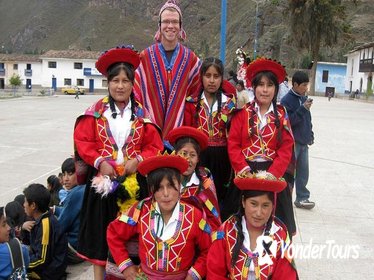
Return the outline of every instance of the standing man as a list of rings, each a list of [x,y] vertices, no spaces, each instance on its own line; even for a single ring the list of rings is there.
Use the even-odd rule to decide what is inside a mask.
[[[168,0],[163,6],[159,13],[159,29],[155,36],[156,43],[144,50],[140,55],[141,62],[136,72],[134,91],[136,97],[143,106],[147,116],[151,119],[161,128],[163,137],[167,135],[169,131],[183,124],[183,116],[186,96],[197,94],[200,87],[199,71],[200,65],[200,61],[194,52],[182,45],[179,41],[184,41],[186,37],[185,31],[182,27],[182,14],[180,9],[174,0]]]
[[[308,145],[312,145],[314,141],[314,135],[312,130],[312,126],[310,109],[313,103],[313,100],[305,95],[308,89],[309,79],[308,75],[304,72],[296,71],[292,78],[292,88],[281,100],[281,104],[286,107],[289,117],[295,141],[296,174],[295,178],[296,194],[295,206],[299,208],[310,209],[314,208],[315,203],[309,200],[310,192],[306,187],[309,176],[309,172]]]

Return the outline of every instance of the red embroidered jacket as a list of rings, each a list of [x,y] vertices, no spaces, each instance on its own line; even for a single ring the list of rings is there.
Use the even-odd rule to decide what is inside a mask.
[[[211,243],[210,238],[210,229],[207,223],[202,217],[201,211],[195,207],[180,201],[179,218],[175,233],[170,239],[163,241],[155,234],[155,218],[156,212],[150,197],[131,207],[128,212],[124,214],[109,224],[107,232],[107,239],[110,251],[118,267],[121,272],[133,264],[129,257],[125,244],[134,236],[139,236],[139,255],[142,265],[145,265],[157,274],[157,270],[161,274],[169,272],[187,271],[196,278],[201,279],[206,276],[206,256]]]
[[[186,108],[184,116],[184,125],[195,127],[205,133],[209,137],[208,142],[208,146],[227,146],[227,131],[228,123],[231,117],[233,111],[236,107],[236,102],[234,94],[228,93],[222,93],[222,95],[226,96],[227,100],[221,104],[221,111],[208,112],[210,111],[207,105],[205,104],[204,99],[197,100],[197,98],[189,97],[186,100]],[[195,118],[197,105],[200,102],[200,108],[197,119]]]
[[[267,117],[267,125],[260,130],[260,122],[255,109],[254,101],[247,104],[232,117],[230,131],[228,139],[228,152],[232,166],[236,173],[240,172],[248,165],[247,161],[254,161],[257,159],[264,161],[272,161],[272,164],[267,171],[278,178],[283,176],[290,162],[293,150],[294,141],[288,117],[283,106],[277,105],[278,116],[279,116],[282,143],[277,140],[278,129],[275,125],[275,117],[274,112],[269,113]],[[254,127],[252,129],[249,121],[253,112]],[[255,130],[251,134],[251,129]]]
[[[200,172],[202,179],[202,188],[200,191],[198,185],[193,185],[185,187],[182,191],[181,196],[181,200],[185,201],[193,205],[202,210],[206,220],[210,226],[213,231],[218,229],[218,228],[222,223],[220,217],[219,208],[215,186],[211,174],[206,168],[200,167]]]
[[[85,172],[84,163],[97,168],[102,160],[116,160],[119,147],[116,144],[110,130],[109,123],[103,114],[107,108],[108,98],[105,97],[86,110],[84,114],[78,117],[75,125],[74,136],[74,142],[76,158],[76,165],[78,180],[79,183],[85,183]],[[139,116],[137,116],[132,124],[130,134],[126,140],[125,145],[122,149],[125,159],[132,159],[138,156],[144,158],[156,155],[163,150],[163,144],[158,129],[150,121]],[[141,108],[137,110],[137,115],[141,115]]]
[[[284,225],[278,220],[273,221],[269,236],[275,244],[275,247],[270,246],[270,255],[264,252],[251,252],[243,244],[239,253],[238,258],[234,267],[231,265],[233,249],[237,240],[238,232],[235,219],[232,215],[221,227],[218,231],[212,234],[212,238],[213,242],[209,250],[207,261],[207,280],[224,280],[228,279],[243,280],[247,280],[250,272],[250,266],[252,262],[256,280],[264,280],[270,278],[276,280],[294,280],[298,279],[292,256],[289,237]],[[260,253],[262,257],[266,258],[260,265],[259,261]]]

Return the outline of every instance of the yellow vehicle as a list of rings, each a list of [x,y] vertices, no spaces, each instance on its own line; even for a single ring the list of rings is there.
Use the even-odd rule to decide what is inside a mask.
[[[85,94],[85,90],[76,86],[74,87],[63,87],[61,90],[61,92],[67,95],[77,95],[75,94],[83,95]]]

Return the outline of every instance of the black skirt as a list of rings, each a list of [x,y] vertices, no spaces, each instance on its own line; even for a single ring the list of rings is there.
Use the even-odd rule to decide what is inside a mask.
[[[200,162],[201,166],[203,166],[207,168],[211,171],[216,189],[218,201],[221,210],[222,210],[226,195],[228,189],[230,185],[231,175],[232,170],[226,146],[216,147],[210,146],[205,150],[201,152],[200,158]]]
[[[86,259],[95,264],[101,265],[105,265],[108,255],[108,247],[106,239],[106,232],[108,224],[116,218],[119,208],[117,205],[117,196],[113,193],[104,198],[100,194],[96,193],[95,189],[91,187],[92,182],[91,181],[93,177],[97,174],[97,170],[91,167],[90,167],[86,186],[80,218],[80,226],[78,244],[78,253]]]
[[[89,167],[87,180],[83,203],[80,216],[80,226],[77,252],[85,259],[95,264],[104,266],[108,257],[108,248],[106,236],[107,226],[119,215],[119,208],[117,204],[117,197],[116,193],[112,193],[103,198],[100,194],[96,193],[95,189],[91,187],[93,177],[97,175],[97,170],[91,167]],[[137,179],[140,186],[140,190],[138,199],[142,199],[148,195],[148,192],[145,185],[146,181],[144,177],[137,173]]]

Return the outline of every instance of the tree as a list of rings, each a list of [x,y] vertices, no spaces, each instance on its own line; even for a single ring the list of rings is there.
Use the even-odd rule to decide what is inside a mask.
[[[344,21],[345,17],[345,11],[341,0],[289,0],[289,9],[291,16],[291,32],[297,47],[304,49],[308,49],[311,54],[313,65],[311,70],[310,85],[310,91],[313,96],[315,92],[315,79],[317,63],[319,59],[319,53],[321,45],[332,46],[338,41],[339,36],[347,31],[347,25]]]
[[[16,91],[18,87],[22,84],[22,80],[18,74],[13,74],[11,78],[10,77],[9,82],[12,86],[13,90],[14,97],[16,92]]]

